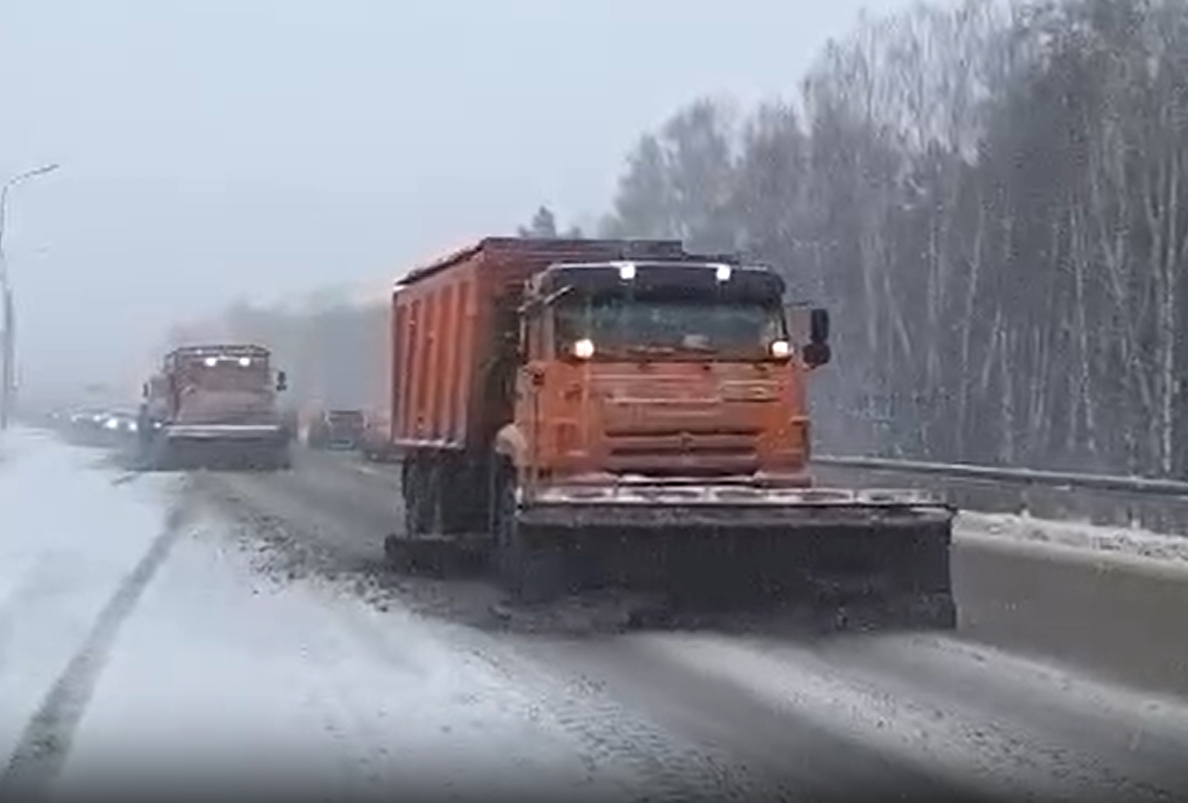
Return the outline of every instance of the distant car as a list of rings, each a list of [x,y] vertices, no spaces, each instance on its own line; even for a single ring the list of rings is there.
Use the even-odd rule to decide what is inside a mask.
[[[129,438],[134,436],[137,430],[137,417],[135,413],[119,410],[91,409],[76,410],[64,417],[66,424],[65,435],[74,443],[90,446],[110,446],[122,444]]]
[[[375,462],[391,462],[396,459],[397,453],[391,441],[390,418],[385,412],[373,412],[367,416],[360,440],[360,449],[365,459]]]
[[[104,426],[107,416],[106,410],[91,408],[84,408],[71,411],[65,417],[64,435],[70,441],[77,444],[90,446],[99,445],[103,440],[105,433]]]
[[[353,450],[359,448],[364,426],[364,416],[362,410],[349,410],[340,409],[326,411],[311,423],[308,436],[308,446],[317,449],[338,449]]]
[[[121,411],[117,411],[105,415],[102,425],[105,431],[115,434],[124,435],[133,435],[137,433],[138,429],[138,417],[136,413]]]
[[[90,409],[82,409],[74,412],[70,414],[69,419],[71,425],[81,430],[97,430],[102,428],[103,424],[106,419],[107,414],[104,410]]]

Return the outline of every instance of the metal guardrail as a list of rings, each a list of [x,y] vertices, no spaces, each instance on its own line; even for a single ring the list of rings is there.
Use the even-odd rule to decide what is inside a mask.
[[[904,487],[921,488],[937,492],[958,508],[977,512],[1023,514],[1048,520],[1085,522],[1097,525],[1143,528],[1154,532],[1188,536],[1188,482],[1131,477],[961,464],[953,464],[866,457],[823,455],[813,457],[814,470],[826,484],[856,484],[867,487]]]
[[[1092,489],[1133,493],[1181,496],[1188,497],[1188,482],[1109,475],[1061,472],[1020,468],[1010,468],[969,464],[952,464],[879,458],[832,456],[814,456],[813,462],[820,465],[876,471],[888,471],[940,475],[1024,485],[1042,485],[1050,487]]]

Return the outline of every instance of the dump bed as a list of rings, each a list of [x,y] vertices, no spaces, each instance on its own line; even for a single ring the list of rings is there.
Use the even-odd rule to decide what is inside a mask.
[[[518,300],[518,291],[529,277],[555,263],[627,259],[676,260],[690,258],[679,241],[652,240],[488,238],[408,274],[393,293],[392,336],[392,441],[398,449],[423,448],[477,451],[488,449],[496,429],[511,418],[503,397],[486,386],[492,361],[499,357],[499,337]]]

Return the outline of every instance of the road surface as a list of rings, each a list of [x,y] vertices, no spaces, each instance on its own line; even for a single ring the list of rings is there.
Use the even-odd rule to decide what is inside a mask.
[[[604,609],[562,611],[551,621],[509,623],[497,613],[498,592],[479,578],[446,582],[392,576],[379,563],[379,540],[394,519],[393,473],[331,455],[301,454],[295,471],[279,474],[130,475],[93,452],[20,430],[6,434],[0,477],[0,751],[8,757],[0,791],[58,789],[81,797],[119,784],[205,791],[287,779],[297,791],[416,793],[423,798],[544,800],[562,795],[606,800],[719,799],[847,800],[909,793],[918,798],[1174,800],[1188,790],[1188,672],[1165,615],[1142,632],[1149,586],[1161,601],[1183,600],[1188,574],[1170,561],[1120,582],[1096,557],[1072,571],[1056,546],[1008,548],[963,538],[954,556],[963,626],[954,636],[858,635],[810,638],[758,627],[730,632],[620,632],[586,625]],[[1097,592],[1082,578],[1098,576]]]

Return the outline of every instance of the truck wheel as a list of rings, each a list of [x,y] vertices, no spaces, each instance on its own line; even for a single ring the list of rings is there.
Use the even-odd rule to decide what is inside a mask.
[[[273,458],[273,470],[286,471],[292,469],[292,457],[291,452],[287,443],[281,446]]]
[[[516,483],[514,469],[501,467],[495,470],[493,494],[494,544],[495,562],[500,582],[514,598],[526,603],[544,603],[559,597],[563,590],[563,562],[559,552],[547,546],[535,546],[527,543],[518,519],[515,492]]]
[[[433,513],[433,498],[430,475],[425,460],[410,457],[404,461],[402,468],[402,484],[404,511],[405,537],[411,538],[428,533],[432,525]]]
[[[400,572],[407,572],[411,570],[412,564],[407,546],[408,540],[394,533],[386,536],[383,545],[386,561],[390,567]]]
[[[143,470],[153,470],[153,446],[154,440],[151,430],[138,430],[137,436],[136,461],[138,466]]]
[[[146,461],[150,470],[157,471],[169,471],[176,470],[177,457],[168,440],[163,434],[159,433],[152,439]]]

